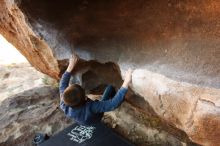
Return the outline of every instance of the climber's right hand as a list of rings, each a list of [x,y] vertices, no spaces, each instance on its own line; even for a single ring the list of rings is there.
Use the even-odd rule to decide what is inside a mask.
[[[122,87],[127,88],[129,87],[127,86],[131,83],[132,79],[132,75],[133,71],[130,67],[126,72],[123,85],[122,86]]]

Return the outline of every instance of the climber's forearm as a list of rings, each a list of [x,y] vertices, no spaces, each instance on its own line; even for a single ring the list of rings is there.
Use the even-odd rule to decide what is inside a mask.
[[[74,68],[76,64],[76,63],[71,64],[70,62],[66,70],[66,72],[67,72],[71,73]]]
[[[78,61],[78,56],[74,54],[72,54],[71,58],[69,60],[69,64],[66,71],[62,76],[62,77],[60,81],[60,85],[59,87],[61,95],[67,87],[68,87],[71,75],[71,73],[75,66]]]
[[[68,87],[70,78],[71,77],[71,73],[69,72],[65,72],[62,76],[62,77],[60,81],[59,88],[60,94],[62,94],[67,87]]]
[[[129,83],[131,83],[132,78],[132,74],[133,70],[129,69],[126,73],[124,81],[122,85],[122,87],[127,89],[129,85]]]
[[[72,72],[72,71],[77,63],[78,61],[78,56],[74,54],[73,54],[69,60],[69,64],[66,71],[68,72]]]
[[[122,87],[127,89],[129,84],[129,82],[124,81],[122,85]]]

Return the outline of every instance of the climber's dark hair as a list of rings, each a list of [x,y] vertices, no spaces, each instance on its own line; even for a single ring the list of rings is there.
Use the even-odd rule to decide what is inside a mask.
[[[63,99],[65,104],[72,107],[78,107],[84,104],[85,102],[85,93],[84,89],[79,85],[77,84],[73,84],[71,85],[65,89],[64,93],[63,94]]]

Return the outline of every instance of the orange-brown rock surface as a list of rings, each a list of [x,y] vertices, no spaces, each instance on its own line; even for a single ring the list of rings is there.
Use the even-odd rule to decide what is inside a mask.
[[[20,51],[29,61],[35,68],[46,74],[58,79],[60,74],[66,68],[66,60],[74,49],[81,59],[78,65],[79,76],[83,74],[81,78],[85,87],[91,89],[99,85],[106,83],[119,84],[125,70],[130,67],[134,68],[132,88],[136,95],[139,95],[138,101],[128,97],[127,101],[136,109],[147,116],[149,114],[160,118],[161,123],[165,123],[174,128],[184,131],[193,142],[203,145],[212,146],[220,145],[220,107],[220,38],[219,34],[220,26],[220,2],[213,0],[192,1],[188,0],[181,1],[169,0],[162,1],[156,0],[139,0],[135,1],[131,0],[125,1],[121,0],[103,1],[81,0],[66,0],[61,3],[57,0],[53,1],[45,0],[27,0],[15,1],[0,0],[0,33]],[[144,109],[145,104],[149,104],[152,109],[150,112]],[[178,137],[177,130],[169,132]],[[113,72],[107,70],[109,66],[113,68]],[[111,76],[117,73],[120,75]]]
[[[54,77],[54,78],[58,78],[59,70],[58,66],[57,61],[54,57],[51,50],[45,41],[36,36],[35,34],[28,25],[25,20],[25,16],[24,15],[14,2],[1,0],[0,3],[0,13],[1,11],[0,20],[0,31],[2,35],[20,51],[36,69],[41,71],[42,72]]]

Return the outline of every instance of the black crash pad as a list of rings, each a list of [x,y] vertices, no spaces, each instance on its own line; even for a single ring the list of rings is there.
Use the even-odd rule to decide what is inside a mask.
[[[39,146],[134,146],[134,145],[130,143],[122,137],[117,134],[109,128],[102,123],[101,123],[93,125],[87,126],[86,126],[75,124],[72,125],[62,131],[44,142]]]

